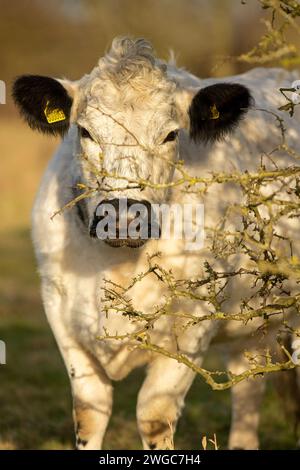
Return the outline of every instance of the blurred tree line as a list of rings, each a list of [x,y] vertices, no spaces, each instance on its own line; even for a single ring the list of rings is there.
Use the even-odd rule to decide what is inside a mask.
[[[174,50],[179,65],[185,67],[199,76],[224,75],[238,72],[248,69],[249,65],[228,60],[228,56],[236,56],[249,49],[256,43],[265,26],[261,23],[264,13],[257,1],[249,0],[85,0],[0,0],[0,78],[9,84],[16,75],[24,73],[33,73],[67,77],[75,79],[90,71],[116,35],[143,36],[152,41],[159,55],[164,58],[168,58],[170,48]],[[11,108],[11,103],[7,103],[6,112]]]

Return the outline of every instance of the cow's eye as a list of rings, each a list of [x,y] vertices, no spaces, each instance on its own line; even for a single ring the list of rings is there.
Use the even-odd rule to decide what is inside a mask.
[[[163,143],[167,143],[168,142],[173,141],[177,138],[178,132],[178,130],[174,130],[176,131],[171,131],[166,137],[163,142]]]
[[[84,128],[80,126],[78,126],[79,132],[80,137],[84,138],[88,138],[92,140],[93,140],[93,139],[89,132]]]

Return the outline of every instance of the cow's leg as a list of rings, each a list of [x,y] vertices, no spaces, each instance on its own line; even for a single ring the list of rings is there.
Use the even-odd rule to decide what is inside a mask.
[[[77,449],[86,450],[96,450],[101,449],[104,436],[111,413],[112,405],[112,388],[108,379],[105,375],[94,363],[93,359],[81,350],[77,350],[68,355],[68,369],[70,377],[73,399],[73,416],[75,428],[76,440],[76,445]]]
[[[73,400],[73,415],[76,439],[76,448],[82,450],[97,450],[101,449],[104,436],[111,413],[112,405],[112,387],[109,380],[90,356],[76,344],[71,340],[67,338],[62,339],[57,338],[70,378]]]
[[[100,366],[90,354],[82,347],[70,333],[66,319],[68,315],[67,307],[55,285],[44,281],[42,290],[43,294],[44,304],[47,316],[66,366],[70,379],[73,398],[73,413],[76,437],[76,445],[78,449],[90,450],[92,449],[96,450],[101,449],[103,439],[110,416],[112,405],[112,387],[110,381],[102,370]],[[62,318],[62,308],[64,313]]]
[[[138,427],[142,440],[144,449],[174,449],[173,437],[178,419],[180,415],[184,402],[185,396],[191,385],[195,375],[193,371],[184,365],[178,363],[174,360],[162,356],[155,359],[151,364],[148,371],[147,376],[140,390],[138,398],[137,411]]]
[[[261,377],[250,379],[246,379],[232,387],[231,391],[232,407],[231,427],[228,445],[230,449],[258,449],[259,446],[258,431],[260,412],[260,407],[265,387],[265,379]],[[227,363],[228,370],[235,374],[241,373],[250,366],[242,354],[237,353],[231,355]]]

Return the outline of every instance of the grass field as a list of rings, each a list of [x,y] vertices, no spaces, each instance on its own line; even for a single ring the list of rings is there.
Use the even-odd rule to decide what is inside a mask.
[[[0,262],[0,338],[7,344],[7,364],[0,367],[0,449],[68,449],[73,447],[73,430],[71,418],[71,400],[68,380],[53,337],[44,317],[39,291],[39,283],[30,241],[29,226],[29,212],[40,175],[56,142],[32,133],[16,119],[10,119],[0,128],[1,160],[2,170],[0,176],[1,197]],[[179,426],[175,442],[178,449],[201,449],[201,440],[204,434],[209,438],[216,433],[219,446],[225,449],[230,420],[230,392],[213,392],[202,380],[197,379],[187,397],[187,405]],[[122,382],[116,384],[113,415],[105,441],[105,449],[136,449],[141,447],[135,421],[135,407],[137,392],[144,375],[143,370],[138,370]],[[292,449],[295,444],[291,426],[286,423],[280,404],[273,389],[269,385],[262,408],[262,420],[260,429],[261,447],[265,449]],[[207,365],[217,364],[218,359],[212,354]]]

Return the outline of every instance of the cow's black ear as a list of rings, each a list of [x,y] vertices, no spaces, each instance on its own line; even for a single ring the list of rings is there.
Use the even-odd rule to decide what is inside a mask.
[[[16,79],[13,85],[13,98],[22,115],[32,129],[36,129],[44,133],[64,135],[68,129],[70,122],[70,115],[72,103],[72,99],[68,94],[66,90],[59,81],[49,77],[30,75],[25,75]]]
[[[245,86],[239,84],[229,83],[219,83],[201,89],[194,97],[189,108],[190,126],[190,135],[193,140],[207,142],[211,142],[222,139],[226,134],[230,132],[236,127],[243,116],[251,106],[253,104],[253,100],[249,91]]]

